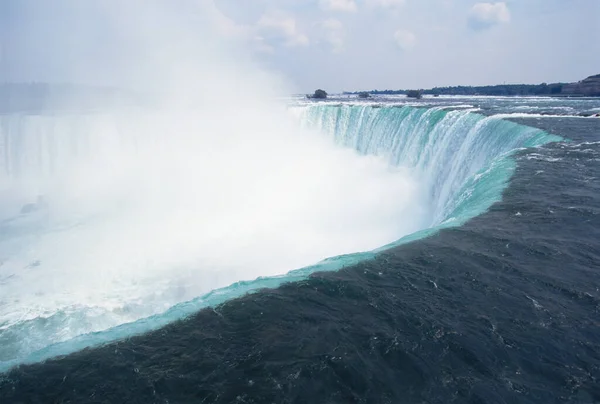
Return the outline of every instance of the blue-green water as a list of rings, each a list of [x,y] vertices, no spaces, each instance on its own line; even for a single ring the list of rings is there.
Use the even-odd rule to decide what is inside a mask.
[[[376,253],[412,240],[419,239],[446,227],[457,226],[487,210],[493,203],[499,200],[515,169],[514,153],[521,149],[535,147],[560,139],[541,130],[518,124],[492,116],[488,117],[475,113],[469,109],[450,110],[445,107],[346,105],[317,104],[291,107],[290,111],[302,128],[316,131],[322,136],[328,137],[339,147],[350,149],[361,155],[381,156],[392,167],[403,170],[424,185],[427,221],[419,231],[400,237],[395,241],[369,252],[358,252],[328,259],[314,265],[291,271],[284,275],[240,281],[185,302],[176,304],[168,310],[111,328],[96,332],[85,332],[86,328],[99,329],[93,322],[102,320],[104,314],[96,308],[72,308],[60,309],[45,316],[11,323],[0,332],[0,339],[3,343],[2,356],[2,369],[21,362],[36,362],[46,358],[146,332],[187,316],[204,307],[213,307],[225,301],[266,287],[273,288],[285,283],[306,279],[312,272],[335,270],[375,257]],[[26,117],[15,120],[4,118],[4,143],[19,152],[19,143],[14,137],[20,126],[28,127]],[[60,329],[67,327],[81,330],[80,334],[60,342],[47,344],[47,333],[58,334]],[[35,127],[38,134],[43,134],[46,129],[38,120]],[[65,153],[64,144],[59,144],[57,153]],[[10,287],[10,274],[6,275],[5,287]],[[44,152],[42,143],[36,149]],[[11,164],[11,159],[5,159],[5,164]],[[68,122],[61,125],[68,127]]]
[[[93,400],[113,402],[295,402],[583,403],[600,401],[597,315],[600,250],[600,184],[598,180],[600,120],[578,116],[578,112],[600,111],[600,100],[453,98],[420,101],[378,100],[369,103],[334,100],[329,103],[307,103],[291,111],[305,128],[313,128],[343,149],[386,160],[392,169],[414,173],[427,187],[431,227],[370,253],[345,255],[279,277],[240,282],[173,307],[164,313],[32,351],[26,351],[40,329],[52,335],[58,326],[94,319],[84,310],[61,314],[2,329],[4,354],[14,355],[2,369],[21,362],[34,362],[65,353],[73,354],[29,366],[19,366],[0,377],[0,399],[7,402],[83,402]],[[444,176],[444,183],[428,177],[428,173]],[[23,341],[23,351],[15,350],[14,341]]]

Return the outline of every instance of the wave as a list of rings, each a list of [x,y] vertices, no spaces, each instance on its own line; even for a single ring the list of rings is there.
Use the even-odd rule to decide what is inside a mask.
[[[499,118],[533,118],[537,119],[556,118],[579,118],[584,119],[589,117],[581,115],[563,114],[559,114],[543,113],[545,114],[537,113],[532,113],[514,112],[512,113],[506,113],[495,115]]]
[[[166,285],[149,300],[147,296],[126,304],[66,306],[60,309],[0,324],[0,371],[4,371],[17,364],[35,362],[149,331],[189,315],[204,307],[212,307],[225,301],[267,287],[275,287],[285,282],[302,280],[315,271],[335,270],[374,257],[376,253],[396,245],[425,236],[444,227],[455,226],[483,212],[499,199],[516,165],[511,156],[519,150],[561,140],[545,132],[495,117],[486,117],[467,110],[448,110],[444,107],[430,108],[347,105],[336,106],[320,104],[289,108],[306,133],[317,133],[335,143],[339,149],[353,150],[358,155],[382,159],[391,167],[422,185],[423,193],[418,199],[425,218],[416,228],[392,243],[382,243],[370,251],[336,256],[282,275],[260,277],[254,280],[233,281],[238,274],[233,274],[227,287],[212,286],[211,291],[194,298],[181,291],[181,282]],[[82,143],[76,134],[90,125],[88,121],[78,122],[76,132],[59,126],[59,131],[71,133],[56,143],[57,132],[45,132],[47,125],[35,120],[35,131],[28,126],[27,133],[44,133],[43,142],[15,138],[6,127],[32,124],[29,119],[10,117],[0,122],[4,130],[4,151],[10,142],[31,142],[25,149],[29,151],[18,158],[36,160],[31,164],[13,160],[18,154],[4,154],[4,172],[29,178],[38,178],[40,172],[61,170],[60,165],[68,160],[66,151],[82,147],[92,151],[104,147],[110,154],[123,147],[119,131],[101,124],[97,134]],[[85,225],[76,218],[70,223],[62,223],[59,231],[55,223],[46,227],[46,232],[62,232],[78,238],[78,233],[71,230]],[[374,193],[374,197],[391,199],[386,202],[399,210],[402,205],[397,193],[387,194]],[[360,193],[368,194],[376,177],[370,176],[363,182],[352,170],[349,174],[365,188]],[[106,185],[104,180],[95,182],[83,191],[94,191],[94,198],[99,194],[96,188]],[[139,148],[140,137],[127,138],[128,147]],[[369,160],[360,160],[359,168],[372,171]],[[336,160],[332,163],[347,169],[346,160]],[[167,279],[172,268],[166,268],[162,274]],[[37,266],[34,262],[31,276],[36,276]],[[135,294],[135,290],[125,289],[120,292]],[[412,188],[403,187],[401,191],[411,193]],[[348,195],[347,202],[360,194]],[[332,154],[324,154],[321,158],[332,158]],[[32,265],[29,261],[22,261],[23,266]],[[374,172],[384,175],[377,166]],[[104,216],[100,215],[97,222],[103,222]],[[57,121],[50,119],[51,124],[56,127]],[[392,177],[394,182],[405,177]],[[122,204],[115,204],[115,209],[121,209]],[[10,308],[10,302],[4,302],[4,306]],[[99,142],[91,145],[89,139]],[[103,295],[100,300],[111,299]],[[390,185],[387,181],[379,185]]]

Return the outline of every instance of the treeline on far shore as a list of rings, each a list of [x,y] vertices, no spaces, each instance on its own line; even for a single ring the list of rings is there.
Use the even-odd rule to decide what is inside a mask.
[[[569,83],[553,83],[551,84],[544,83],[536,85],[518,84],[475,86],[466,86],[438,87],[420,90],[421,94],[432,95],[478,95],[501,96],[520,96],[561,95],[564,86]],[[377,95],[389,95],[408,94],[411,90],[372,90],[367,93]],[[344,94],[359,94],[359,92],[344,92]]]

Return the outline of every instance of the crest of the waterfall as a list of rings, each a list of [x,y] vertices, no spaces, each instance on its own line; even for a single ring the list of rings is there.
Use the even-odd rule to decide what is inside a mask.
[[[394,166],[402,167],[413,178],[418,178],[426,190],[420,200],[427,206],[427,222],[425,227],[434,227],[446,223],[458,224],[486,210],[501,197],[502,192],[514,169],[514,163],[509,157],[519,149],[537,146],[560,139],[539,129],[517,124],[494,116],[486,117],[468,109],[450,110],[446,107],[421,108],[402,106],[373,107],[369,105],[315,105],[292,108],[303,127],[318,130],[326,134],[338,144],[353,149],[363,155],[380,156]]]

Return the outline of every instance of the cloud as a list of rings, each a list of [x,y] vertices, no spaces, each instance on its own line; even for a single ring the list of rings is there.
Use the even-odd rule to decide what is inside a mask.
[[[259,53],[274,54],[277,47],[283,46],[288,47],[306,46],[310,43],[308,37],[299,31],[296,20],[288,14],[280,11],[272,11],[262,14],[255,23],[250,24],[244,23],[238,23],[215,7],[211,7],[210,11],[217,30],[223,37],[235,40],[246,44]]]
[[[211,16],[215,24],[216,28],[220,34],[226,37],[242,38],[247,38],[250,34],[251,29],[249,26],[237,24],[233,19],[222,13],[219,9],[215,7],[213,3],[208,3],[207,8],[208,12]]]
[[[354,0],[320,0],[319,3],[321,9],[328,11],[351,12],[357,12],[357,6]]]
[[[479,30],[481,29],[485,29],[497,24],[510,22],[511,17],[510,12],[505,2],[499,2],[495,3],[476,3],[471,9],[469,15],[469,24],[471,28]]]
[[[275,52],[275,48],[266,41],[265,38],[259,35],[255,35],[251,40],[251,45],[253,50],[258,53],[267,54],[274,54]]]
[[[397,46],[404,51],[408,51],[412,49],[416,44],[416,38],[415,34],[409,31],[403,30],[397,30],[394,34],[394,40]]]
[[[405,4],[405,0],[367,0],[364,2],[368,5],[366,6],[375,7],[387,8],[390,9],[397,8]]]
[[[296,20],[292,17],[280,12],[270,12],[262,16],[257,23],[256,28],[256,34],[255,41],[259,42],[263,51],[267,51],[269,46],[275,46],[282,45],[287,47],[306,46],[310,43],[307,36],[298,31]]]
[[[325,42],[330,45],[333,52],[336,53],[342,52],[344,49],[345,35],[344,26],[339,20],[331,18],[333,19],[328,19],[315,24],[321,38],[323,42]]]

